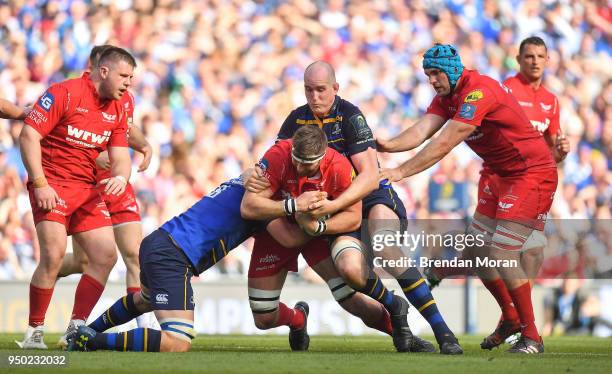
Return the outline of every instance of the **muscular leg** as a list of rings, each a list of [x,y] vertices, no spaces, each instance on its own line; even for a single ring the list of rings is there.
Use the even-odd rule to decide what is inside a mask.
[[[40,245],[40,261],[33,274],[30,284],[30,301],[29,326],[35,327],[40,325],[44,325],[46,311],[50,302],[58,272],[65,252],[67,238],[66,229],[64,225],[60,223],[49,221],[42,221],[36,225],[36,230]]]
[[[343,309],[362,320],[366,326],[391,335],[392,329],[390,316],[382,304],[356,291],[350,287],[343,281],[330,258],[328,258],[311,267],[328,285],[335,299]]]
[[[288,308],[285,304],[279,301],[281,292],[287,273],[287,269],[283,269],[278,273],[271,276],[257,278],[251,277],[248,280],[249,296],[250,305],[256,327],[263,330],[285,325],[294,328],[302,328],[304,323],[304,316],[300,313],[293,309]]]
[[[62,262],[61,267],[59,271],[58,278],[65,277],[69,275],[83,273],[84,270],[88,263],[87,256],[76,240],[72,237],[72,242],[73,252],[65,255]]]
[[[126,285],[128,289],[135,289],[140,288],[140,281],[139,274],[140,270],[139,261],[139,249],[142,238],[142,230],[139,222],[130,222],[113,227],[115,240],[127,269],[126,274]]]
[[[112,234],[112,229],[109,225],[99,228],[74,234],[75,239],[86,253],[89,260],[89,264],[85,270],[77,287],[75,295],[75,302],[72,317],[73,320],[81,320],[85,321],[102,294],[105,285],[109,274],[117,259],[116,249]]]
[[[402,289],[406,297],[419,312],[429,323],[441,348],[441,352],[446,352],[448,349],[442,349],[443,344],[449,347],[456,344],[456,353],[459,353],[460,349],[454,335],[447,325],[439,311],[429,288],[424,279],[417,268],[411,267],[396,266],[394,267],[386,267],[383,269],[395,278]],[[369,215],[368,229],[370,237],[377,235],[386,235],[393,234],[400,231],[400,223],[398,217],[395,212],[385,205],[379,204],[371,208]],[[395,260],[400,259],[405,256],[398,246],[385,246],[378,254],[385,260]]]

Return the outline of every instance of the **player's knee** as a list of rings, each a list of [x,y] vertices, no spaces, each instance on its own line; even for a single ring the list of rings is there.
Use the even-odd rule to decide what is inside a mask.
[[[331,291],[334,298],[338,303],[343,304],[353,296],[357,292],[346,284],[344,280],[338,277],[339,278],[333,278],[327,281],[327,284]]]
[[[110,269],[116,264],[118,257],[116,251],[104,251],[96,254],[91,259],[91,264],[105,269]]]
[[[138,271],[140,267],[139,262],[139,255],[137,251],[136,252],[122,253],[122,257],[128,271],[132,270],[134,271]]]
[[[358,241],[346,239],[341,239],[334,242],[331,249],[331,256],[336,268],[342,277],[351,288],[360,289],[364,287],[367,280],[364,275],[363,266],[364,250],[362,246]]]
[[[196,337],[196,333],[194,329],[192,320],[177,318],[166,318],[159,321],[162,331],[162,343],[160,347],[161,350],[171,352],[188,352],[191,346],[191,341]]]
[[[342,278],[348,286],[354,289],[361,289],[365,286],[367,282],[367,278],[362,271],[361,266],[356,266],[355,262],[349,261],[339,261],[336,265],[336,269],[337,269]]]
[[[249,287],[248,291],[249,297],[249,303],[253,316],[255,325],[259,329],[267,329],[274,327],[277,317],[277,313],[281,291],[282,290],[265,290]]]

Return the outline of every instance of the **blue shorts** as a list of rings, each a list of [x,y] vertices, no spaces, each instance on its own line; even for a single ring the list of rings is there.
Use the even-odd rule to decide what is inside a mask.
[[[141,284],[149,291],[144,297],[149,300],[153,310],[194,310],[193,290],[191,286],[191,279],[193,275],[192,267],[184,254],[174,243],[169,234],[162,229],[158,229],[143,239],[140,248],[139,258],[140,266],[140,276]]]

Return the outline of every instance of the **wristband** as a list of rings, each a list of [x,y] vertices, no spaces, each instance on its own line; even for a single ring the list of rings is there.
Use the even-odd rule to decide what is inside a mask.
[[[296,201],[293,197],[289,197],[284,200],[284,213],[288,216],[294,214],[297,210]]]
[[[318,222],[318,226],[315,232],[314,231],[314,236],[319,236],[323,234],[327,229],[326,221],[323,219],[319,219]]]
[[[32,184],[33,188],[39,188],[43,187],[48,186],[48,183],[45,177],[43,175],[42,177],[34,178],[36,179],[32,180]]]

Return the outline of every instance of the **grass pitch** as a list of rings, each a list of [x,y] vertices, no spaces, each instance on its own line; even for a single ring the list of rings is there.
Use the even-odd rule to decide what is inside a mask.
[[[461,336],[460,342],[465,351],[464,356],[443,356],[439,354],[425,354],[395,353],[390,338],[379,336],[344,337],[326,336],[312,336],[309,352],[291,353],[286,336],[200,336],[195,339],[191,352],[183,353],[84,352],[69,352],[67,367],[8,367],[7,362],[8,354],[58,354],[60,350],[38,351],[26,351],[16,350],[13,340],[22,338],[22,334],[0,334],[0,372],[32,373],[53,372],[86,374],[93,373],[162,373],[166,374],[178,372],[231,373],[235,372],[248,373],[376,373],[482,373],[612,373],[612,340],[587,337],[564,337],[546,338],[545,343],[546,354],[536,356],[505,354],[507,346],[491,351],[482,351],[479,346],[482,336]],[[57,340],[59,335],[49,334],[45,339],[50,348]]]

